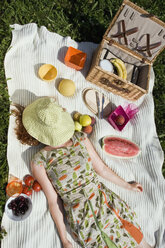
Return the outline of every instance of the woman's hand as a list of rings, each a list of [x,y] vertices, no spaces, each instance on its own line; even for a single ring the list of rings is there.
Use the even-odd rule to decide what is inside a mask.
[[[72,243],[68,240],[65,241],[61,243],[63,243],[63,248],[73,248],[73,247]]]
[[[92,144],[88,138],[87,137],[84,141],[85,144],[89,154],[92,160],[92,164],[94,169],[98,175],[99,175],[105,179],[110,181],[115,184],[126,189],[135,191],[142,192],[143,190],[142,186],[134,181],[135,182],[127,182],[110,169],[103,161],[99,156],[95,150]]]
[[[142,192],[143,190],[143,189],[142,185],[134,181],[128,183],[131,185],[129,187],[129,189],[137,192]]]

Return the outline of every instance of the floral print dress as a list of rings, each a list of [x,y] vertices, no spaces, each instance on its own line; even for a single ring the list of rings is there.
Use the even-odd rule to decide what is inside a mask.
[[[79,243],[81,247],[110,248],[116,247],[119,248],[132,248],[137,246],[137,244],[141,242],[143,235],[138,224],[136,222],[136,217],[134,213],[123,200],[103,184],[98,181],[97,175],[93,169],[91,160],[83,140],[86,139],[86,135],[82,133],[76,132],[72,138],[72,146],[53,149],[48,151],[43,149],[34,156],[33,163],[37,165],[43,165],[45,168],[49,179],[63,201],[64,206],[66,213],[68,223],[69,222],[72,232],[73,238]]]

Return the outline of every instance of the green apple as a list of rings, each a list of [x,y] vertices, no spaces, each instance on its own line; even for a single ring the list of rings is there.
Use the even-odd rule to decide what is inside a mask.
[[[79,122],[75,121],[74,120],[75,127],[75,131],[79,131],[79,133],[82,129],[82,126]]]

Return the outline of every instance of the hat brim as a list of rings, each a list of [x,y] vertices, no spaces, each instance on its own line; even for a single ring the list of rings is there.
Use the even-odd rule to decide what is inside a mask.
[[[36,101],[31,104],[27,106],[23,112],[23,116],[22,121],[25,128],[29,134],[40,142],[46,145],[54,146],[58,146],[65,143],[67,141],[73,136],[75,130],[74,123],[73,119],[69,113],[62,110],[61,115],[61,119],[60,126],[58,127],[51,127],[43,124],[39,119],[36,113],[36,107],[38,103],[37,99]]]

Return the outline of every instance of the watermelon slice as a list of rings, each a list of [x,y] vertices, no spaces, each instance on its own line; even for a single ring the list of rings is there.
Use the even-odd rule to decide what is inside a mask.
[[[105,136],[102,141],[102,149],[110,156],[118,158],[127,159],[135,157],[139,155],[140,153],[140,149],[138,145],[128,139],[115,136]]]

